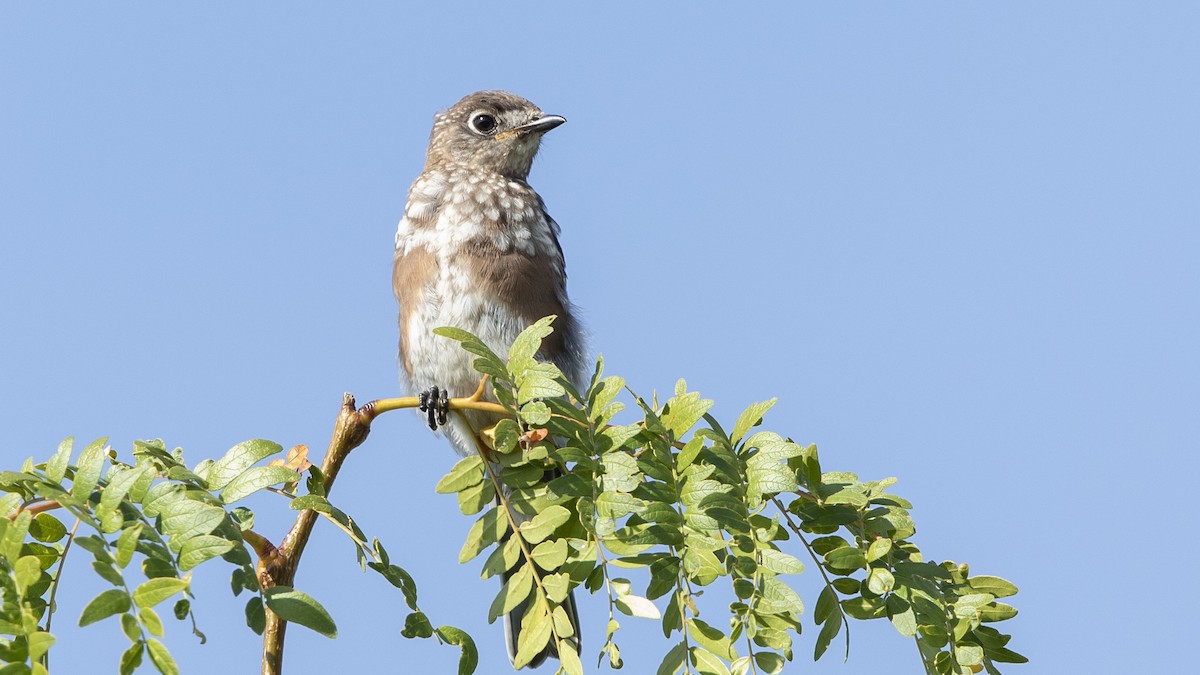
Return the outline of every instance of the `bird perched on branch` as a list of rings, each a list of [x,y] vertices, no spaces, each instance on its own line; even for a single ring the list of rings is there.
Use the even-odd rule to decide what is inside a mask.
[[[566,121],[563,117],[545,114],[528,100],[504,91],[482,91],[467,96],[435,118],[424,168],[410,189],[407,204],[396,234],[393,286],[399,305],[400,361],[409,389],[429,399],[429,424],[437,428],[439,400],[474,393],[481,376],[472,366],[474,357],[453,341],[431,334],[434,328],[451,325],[475,334],[496,353],[504,356],[518,333],[543,316],[557,315],[553,332],[543,343],[538,358],[554,363],[577,388],[586,382],[582,335],[567,295],[564,257],[557,238],[560,229],[527,179],[543,135]],[[494,414],[464,410],[450,418],[443,430],[458,453],[467,457],[477,451],[476,433],[499,420]],[[520,624],[525,608],[523,604],[504,618],[509,658],[515,661]],[[575,647],[578,653],[578,624],[573,597],[562,603],[573,623]],[[534,667],[557,654],[553,640],[528,664]]]

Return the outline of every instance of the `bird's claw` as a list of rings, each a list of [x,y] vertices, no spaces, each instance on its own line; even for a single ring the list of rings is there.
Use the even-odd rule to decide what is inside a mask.
[[[443,426],[448,423],[449,401],[448,392],[434,385],[428,391],[424,391],[419,394],[419,410],[427,414],[427,422],[430,428],[436,431],[439,425]]]

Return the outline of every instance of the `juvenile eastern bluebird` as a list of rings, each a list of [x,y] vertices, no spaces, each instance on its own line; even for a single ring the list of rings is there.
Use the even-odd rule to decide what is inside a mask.
[[[577,388],[587,384],[582,335],[567,295],[564,256],[557,239],[559,227],[527,180],[543,134],[566,122],[562,116],[547,115],[529,101],[504,91],[482,91],[467,96],[435,118],[424,168],[410,189],[407,204],[396,234],[393,286],[399,305],[399,361],[411,392],[430,392],[429,425],[436,426],[437,401],[449,391],[460,397],[474,393],[482,376],[472,367],[474,357],[453,341],[431,334],[436,326],[454,326],[475,334],[496,353],[504,356],[519,332],[546,315],[557,315],[553,332],[542,344],[538,359],[554,363]],[[458,453],[465,456],[476,453],[475,433],[499,421],[494,414],[466,410],[463,418],[452,416],[443,430]],[[504,618],[508,656],[514,660],[524,604]],[[578,652],[578,622],[573,597],[563,603],[575,629],[574,641]],[[553,640],[529,665],[534,668],[557,653]]]

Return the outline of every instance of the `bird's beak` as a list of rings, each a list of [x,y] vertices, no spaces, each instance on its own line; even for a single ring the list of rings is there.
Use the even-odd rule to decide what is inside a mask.
[[[545,115],[530,122],[497,135],[497,140],[509,136],[523,136],[531,133],[542,134],[551,130],[566,122],[564,117],[556,115]]]

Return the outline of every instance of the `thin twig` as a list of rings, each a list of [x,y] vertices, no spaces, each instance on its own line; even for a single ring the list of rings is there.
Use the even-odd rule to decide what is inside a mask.
[[[798,537],[811,557],[824,580],[827,588],[833,588],[832,583],[824,568],[818,559],[813,549],[801,531],[791,519],[791,515],[777,497],[771,497],[772,501],[783,515],[785,521],[789,527]],[[845,630],[846,659],[849,655],[850,635],[850,626],[840,602],[837,601],[837,592],[834,588],[834,605],[837,609],[841,617],[842,624]]]
[[[336,421],[333,435],[321,466],[326,495],[331,488],[344,461],[351,450],[361,444],[369,433],[371,421],[380,413],[402,407],[416,407],[418,400],[390,399],[369,403],[361,409],[356,409],[354,397],[346,392]],[[317,511],[305,509],[299,513],[293,525],[277,550],[277,565],[264,565],[260,559],[260,570],[268,573],[268,582],[277,585],[292,586],[300,558],[308,541],[317,518]],[[287,623],[267,607],[263,639],[263,654],[262,675],[281,675],[284,641]],[[391,401],[391,405],[380,405]]]
[[[81,521],[78,517],[69,534],[60,557],[52,586],[49,595],[47,607],[47,614],[45,630],[48,634],[51,630],[51,624],[55,609],[57,591],[59,589],[66,557],[72,544]],[[47,669],[49,665],[48,660],[49,654],[48,650],[43,656],[42,663]]]

